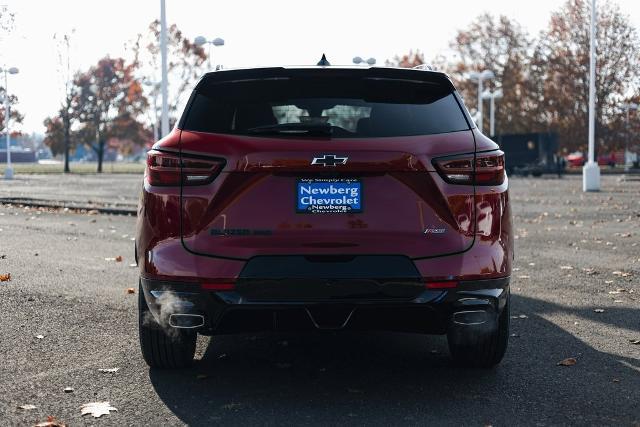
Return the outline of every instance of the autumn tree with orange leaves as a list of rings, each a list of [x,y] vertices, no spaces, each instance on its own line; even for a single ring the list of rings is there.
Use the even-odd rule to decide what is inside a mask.
[[[561,142],[570,150],[583,149],[587,140],[589,68],[589,27],[590,5],[586,0],[569,0],[563,8],[552,15],[549,26],[541,35],[531,61],[531,91],[536,94],[537,108],[530,111],[537,121],[558,134]],[[601,152],[621,149],[624,145],[624,114],[621,106],[639,93],[640,82],[640,42],[637,31],[614,2],[599,2],[598,15],[596,85],[596,140]]]
[[[79,90],[73,104],[74,114],[78,119],[81,133],[88,137],[85,141],[96,153],[98,160],[97,172],[101,173],[106,139],[113,137],[127,139],[141,145],[150,138],[149,132],[139,120],[140,115],[148,108],[148,102],[143,93],[140,82],[134,77],[135,63],[126,63],[124,59],[105,57],[87,71],[76,76],[74,83]],[[89,136],[95,134],[95,139]]]
[[[496,121],[497,134],[536,132],[557,132],[560,145],[567,151],[584,150],[587,139],[589,50],[589,27],[590,5],[586,0],[568,0],[561,8],[552,14],[548,27],[537,38],[533,38],[515,21],[505,16],[495,17],[489,14],[482,14],[466,28],[458,31],[450,46],[454,56],[433,58],[431,65],[449,74],[471,110],[477,101],[477,85],[468,78],[469,72],[490,69],[496,74],[496,79],[484,83],[490,90],[503,89],[504,98],[497,102]],[[639,115],[631,112],[630,127],[627,131],[623,105],[628,102],[638,102],[640,83],[640,44],[637,31],[615,3],[603,0],[598,9],[596,105],[596,139],[601,151],[606,152],[622,148],[627,135],[640,127]],[[396,58],[395,65],[414,66],[424,59],[411,54]],[[488,127],[488,114],[484,114],[484,130]]]

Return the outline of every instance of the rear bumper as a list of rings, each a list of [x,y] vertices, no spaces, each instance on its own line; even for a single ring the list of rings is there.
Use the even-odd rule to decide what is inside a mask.
[[[364,295],[357,297],[310,298],[252,299],[241,293],[240,288],[228,291],[205,291],[196,283],[141,279],[143,291],[149,307],[157,320],[161,321],[171,314],[194,314],[204,316],[204,325],[198,331],[204,334],[218,334],[241,333],[272,330],[289,331],[299,331],[319,329],[383,330],[437,334],[445,334],[452,325],[474,325],[495,321],[504,307],[509,293],[509,277],[502,278],[459,282],[456,288],[439,290],[425,289],[410,297],[403,296],[380,298],[371,298]],[[349,286],[346,282],[340,286]]]

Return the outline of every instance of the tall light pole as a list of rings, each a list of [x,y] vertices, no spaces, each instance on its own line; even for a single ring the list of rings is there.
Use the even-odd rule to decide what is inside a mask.
[[[495,100],[503,98],[503,93],[502,89],[498,89],[492,92],[487,89],[482,93],[482,98],[486,100],[490,100],[490,136],[493,137],[495,136]]]
[[[166,136],[169,132],[168,101],[168,76],[167,53],[167,28],[166,19],[165,0],[161,0],[161,26],[160,39],[161,61],[161,79],[162,105],[161,128],[162,137]]]
[[[622,105],[626,112],[626,125],[625,152],[624,156],[625,168],[626,170],[628,167],[627,156],[628,156],[630,137],[630,127],[629,110],[633,110],[637,111],[639,106],[635,103],[626,103]]]
[[[371,57],[366,60],[365,60],[361,57],[357,56],[353,58],[353,63],[357,65],[362,64],[367,64],[371,66],[375,65],[376,63],[376,59],[372,57]]]
[[[5,179],[10,181],[13,177],[13,169],[11,161],[10,138],[10,128],[9,124],[10,120],[10,107],[8,87],[8,74],[16,74],[20,71],[16,67],[4,68],[0,68],[0,72],[4,72],[5,82],[5,87],[4,85],[5,92],[4,97],[5,117],[6,147],[6,160]]]
[[[203,36],[199,36],[194,39],[194,44],[197,46],[202,46],[208,43],[208,54],[207,58],[208,64],[207,66],[210,71],[212,69],[211,62],[211,47],[213,46],[215,47],[224,46],[225,42],[222,38],[218,37],[214,39],[210,40]]]
[[[481,72],[473,72],[468,75],[472,81],[477,81],[478,85],[478,96],[477,119],[477,123],[478,127],[481,132],[483,131],[483,102],[482,98],[483,88],[483,81],[495,78],[495,74],[490,70],[484,70]]]
[[[590,34],[590,66],[589,89],[589,111],[588,134],[588,162],[583,168],[583,191],[600,191],[600,172],[598,164],[595,160],[595,84],[596,62],[596,0],[592,0],[591,9]]]

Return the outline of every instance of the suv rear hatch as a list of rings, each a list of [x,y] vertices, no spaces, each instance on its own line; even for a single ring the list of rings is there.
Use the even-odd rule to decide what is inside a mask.
[[[445,156],[474,152],[475,142],[467,114],[449,80],[442,74],[422,71],[379,69],[275,69],[211,72],[198,84],[181,119],[180,162],[182,169],[181,206],[181,229],[184,246],[196,254],[245,260],[259,255],[398,254],[412,258],[431,257],[464,251],[474,242],[474,185],[448,185],[438,174],[432,159]]]

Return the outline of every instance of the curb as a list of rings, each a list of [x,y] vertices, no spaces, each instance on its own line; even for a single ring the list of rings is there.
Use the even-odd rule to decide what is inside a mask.
[[[112,207],[79,203],[70,201],[62,201],[27,198],[5,197],[0,197],[0,205],[16,205],[33,207],[56,208],[63,208],[76,211],[96,211],[99,213],[117,215],[137,216],[137,208],[118,207],[116,206]]]

